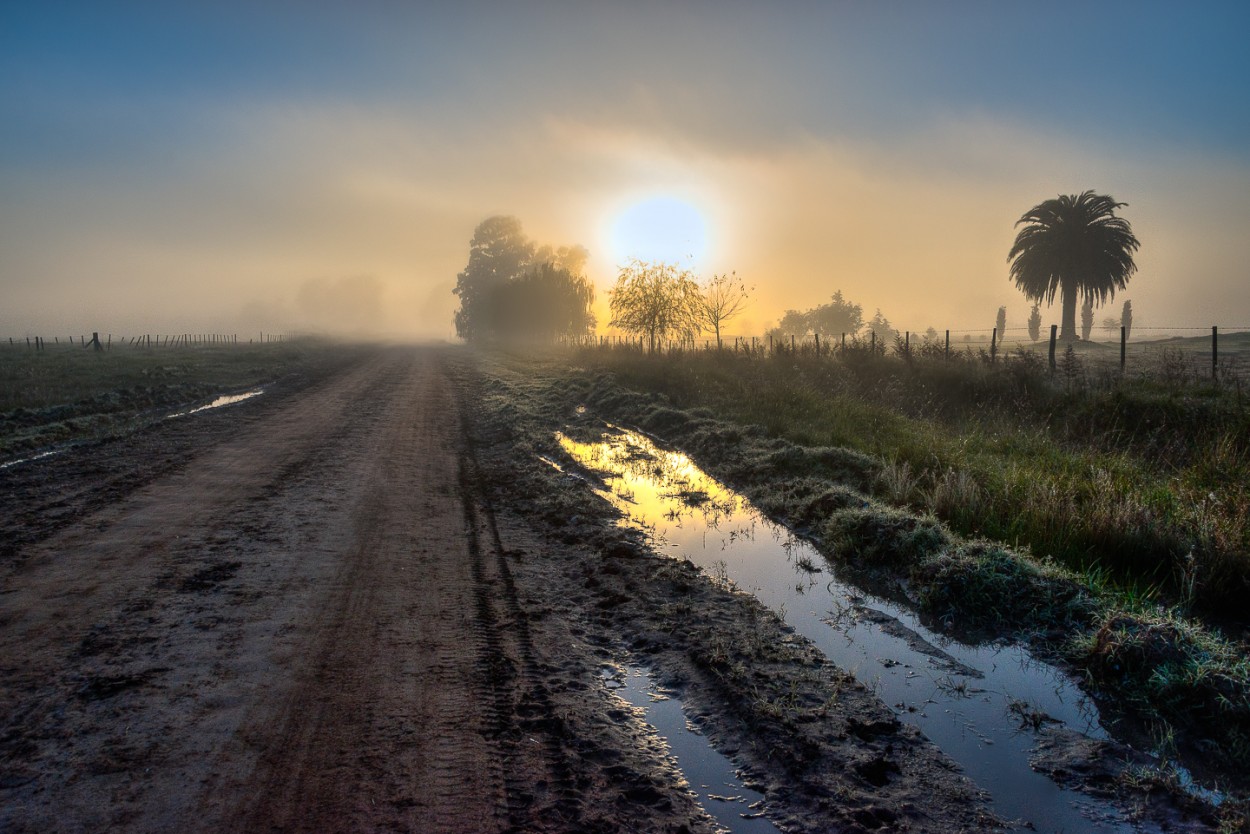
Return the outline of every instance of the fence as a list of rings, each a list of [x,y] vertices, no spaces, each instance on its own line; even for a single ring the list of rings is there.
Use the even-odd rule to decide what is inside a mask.
[[[146,334],[114,337],[112,333],[103,335],[94,331],[90,338],[80,334],[76,341],[73,335],[66,336],[63,342],[59,336],[54,336],[51,341],[42,336],[8,337],[9,347],[22,347],[31,351],[42,352],[51,348],[68,347],[90,348],[99,351],[108,351],[114,348],[145,349],[201,347],[206,346],[233,346],[241,344],[278,343],[289,341],[294,338],[291,334],[261,332],[256,339],[249,337],[241,342],[237,334]]]
[[[889,337],[879,337],[877,333],[828,335],[798,334],[723,337],[719,345],[715,339],[657,340],[654,345],[645,337],[603,336],[578,337],[565,340],[567,345],[677,354],[690,351],[724,351],[761,356],[806,355],[810,356],[893,355],[906,359],[920,357],[947,361],[974,357],[993,364],[1018,354],[1045,350],[1047,364],[1053,373],[1062,364],[1077,361],[1097,369],[1126,373],[1132,367],[1159,371],[1168,376],[1188,376],[1241,381],[1250,379],[1250,326],[1195,328],[1165,327],[1132,327],[1133,334],[1152,333],[1156,338],[1130,340],[1128,328],[1120,327],[1111,340],[1099,341],[1095,339],[1059,342],[1057,325],[1052,325],[1046,340],[1012,338],[1012,334],[1027,333],[1029,328],[1006,328],[1001,335],[998,329],[929,331],[925,334],[892,331]],[[1070,349],[1077,360],[1066,358]]]

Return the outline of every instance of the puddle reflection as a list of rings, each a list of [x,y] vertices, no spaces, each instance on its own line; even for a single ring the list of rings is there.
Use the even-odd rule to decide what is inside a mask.
[[[644,719],[666,740],[671,754],[678,764],[703,808],[727,830],[736,834],[778,834],[778,829],[763,815],[764,798],[762,794],[744,786],[736,773],[732,762],[718,752],[685,719],[680,701],[673,695],[659,690],[645,671],[629,667],[607,667],[602,671],[605,685],[623,699],[644,713]]]
[[[556,438],[569,456],[603,480],[591,486],[623,513],[622,524],[644,531],[659,551],[694,562],[713,578],[752,593],[839,665],[875,691],[903,721],[916,725],[992,797],[996,812],[1040,832],[1124,832],[1142,830],[1122,821],[1111,807],[1061,787],[1028,767],[1034,737],[1022,729],[1022,716],[1045,715],[1093,738],[1106,738],[1095,706],[1066,676],[1016,646],[966,645],[927,629],[911,612],[840,581],[814,547],[766,519],[743,497],[706,475],[684,454],[659,448],[642,434],[611,426],[599,441],[584,444],[559,433]]]

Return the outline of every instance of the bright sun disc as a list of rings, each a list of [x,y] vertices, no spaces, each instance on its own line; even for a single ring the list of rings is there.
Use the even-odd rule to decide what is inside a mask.
[[[680,199],[669,197],[654,197],[630,205],[616,217],[611,230],[611,245],[617,264],[623,264],[632,259],[650,262],[662,262],[688,266],[702,261],[708,253],[708,232],[706,220],[695,207]]]

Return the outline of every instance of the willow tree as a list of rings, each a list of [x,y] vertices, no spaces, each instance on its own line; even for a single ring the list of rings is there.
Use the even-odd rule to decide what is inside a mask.
[[[1062,195],[1039,204],[1026,212],[1016,224],[1020,229],[1008,256],[1011,278],[1029,300],[1052,304],[1057,294],[1062,304],[1061,338],[1068,341],[1076,340],[1076,307],[1080,299],[1101,305],[1114,296],[1116,290],[1125,288],[1136,267],[1133,257],[1140,245],[1127,220],[1115,215],[1115,210],[1128,204],[1116,202],[1112,197],[1087,191],[1077,195]]]
[[[692,339],[700,332],[703,296],[700,288],[689,271],[678,269],[675,265],[634,260],[620,269],[617,282],[610,294],[611,326],[645,338],[652,353],[665,339],[676,338],[684,340]]]

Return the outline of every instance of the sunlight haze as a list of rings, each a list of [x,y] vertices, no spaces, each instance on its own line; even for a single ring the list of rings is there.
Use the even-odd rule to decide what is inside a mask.
[[[1005,304],[1011,328],[1023,326],[1029,305],[1008,279],[1007,257],[1021,213],[1045,199],[1092,189],[1115,196],[1141,242],[1137,273],[1106,313],[1131,298],[1139,327],[1250,327],[1250,287],[1242,255],[1250,210],[1250,62],[1242,42],[1250,17],[1245,4],[1060,3],[1039,7],[989,3],[581,4],[184,4],[72,3],[5,4],[0,21],[0,336],[88,332],[313,331],[358,336],[453,338],[454,286],[476,225],[492,215],[514,215],[538,244],[586,246],[602,332],[608,291],[626,257],[682,262],[700,276],[736,270],[755,290],[733,333],[760,334],[786,311],[825,303],[835,290],[904,329],[982,329]]]

